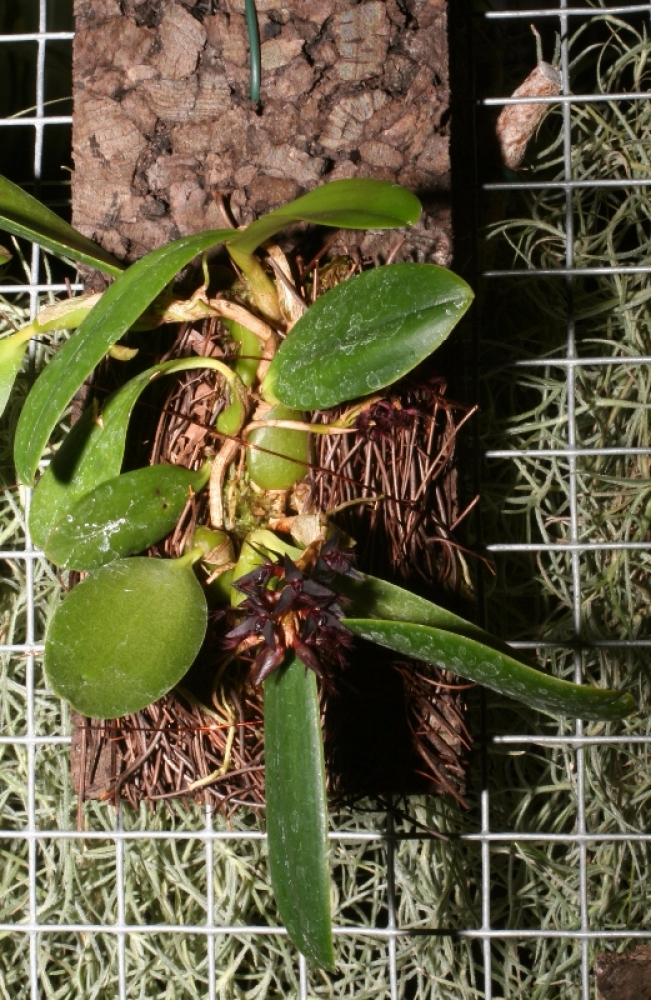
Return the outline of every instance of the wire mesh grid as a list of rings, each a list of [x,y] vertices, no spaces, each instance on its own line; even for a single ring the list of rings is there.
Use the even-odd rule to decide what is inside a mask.
[[[487,548],[498,558],[527,554],[539,561],[558,553],[565,562],[568,579],[563,601],[568,613],[562,640],[533,638],[520,634],[512,646],[548,654],[565,647],[576,682],[586,681],[586,659],[597,650],[611,650],[610,661],[624,663],[624,650],[643,650],[648,643],[642,628],[634,638],[604,638],[596,634],[585,608],[589,601],[585,560],[610,552],[631,554],[627,569],[633,575],[645,565],[649,533],[610,541],[606,517],[590,539],[580,497],[589,478],[586,459],[598,463],[609,457],[632,462],[639,456],[645,462],[649,447],[627,444],[589,446],[582,438],[586,422],[579,417],[600,401],[587,398],[582,373],[618,364],[647,372],[649,357],[613,340],[607,356],[598,356],[585,333],[585,318],[576,304],[589,281],[604,276],[611,282],[621,277],[650,273],[646,254],[622,253],[632,264],[616,259],[603,266],[593,266],[576,233],[586,237],[581,191],[643,188],[648,182],[648,170],[642,167],[641,176],[606,176],[597,169],[589,180],[577,176],[580,160],[576,147],[582,140],[577,120],[590,105],[605,104],[623,117],[634,102],[648,102],[648,92],[627,82],[626,90],[596,88],[594,93],[579,91],[573,86],[581,60],[572,57],[571,42],[583,29],[588,36],[584,51],[599,47],[589,31],[607,13],[607,27],[615,36],[621,25],[616,18],[638,15],[645,43],[649,5],[617,5],[571,6],[561,0],[558,6],[541,5],[540,9],[487,11],[483,19],[504,28],[500,43],[508,52],[509,24],[552,19],[558,42],[557,57],[562,82],[559,96],[533,98],[533,103],[560,105],[560,135],[554,145],[556,173],[540,181],[535,172],[483,184],[484,199],[499,193],[557,192],[562,202],[563,233],[553,266],[545,266],[545,253],[527,255],[515,235],[509,242],[516,251],[508,268],[484,266],[480,280],[500,285],[500,294],[513,295],[513,281],[546,278],[558,285],[565,309],[564,335],[559,346],[537,343],[538,356],[524,338],[517,345],[525,356],[511,357],[506,366],[529,373],[530,387],[538,374],[556,372],[555,385],[563,391],[562,429],[556,440],[536,428],[534,447],[489,447],[481,457],[493,470],[498,462],[517,463],[521,470],[529,464],[529,475],[534,478],[542,465],[559,458],[565,498],[562,530],[555,531],[551,521],[538,516],[538,528],[525,540],[487,538]],[[637,844],[645,855],[649,839],[643,810],[627,831],[599,833],[588,819],[590,798],[594,793],[594,760],[588,760],[589,747],[641,746],[643,757],[648,747],[648,735],[604,735],[594,738],[578,720],[573,731],[561,736],[536,735],[536,746],[562,745],[572,749],[576,811],[572,832],[559,836],[557,842],[576,845],[565,852],[576,867],[576,919],[569,930],[556,927],[553,934],[577,941],[580,949],[580,981],[575,981],[575,994],[586,1000],[592,995],[591,958],[594,944],[611,947],[616,940],[647,939],[648,927],[628,918],[617,927],[615,899],[610,899],[612,914],[595,909],[594,881],[599,842]],[[485,970],[491,967],[491,939],[524,938],[523,928],[494,928],[491,924],[491,844],[512,838],[522,842],[523,834],[493,832],[488,790],[483,789],[481,805],[482,877],[482,924]],[[530,735],[493,735],[491,746],[525,747],[531,740]],[[483,108],[525,103],[525,98],[484,98]],[[496,981],[493,953],[493,981],[486,975],[483,995],[491,998]],[[528,836],[541,845],[549,835],[540,830]],[[549,420],[550,410],[540,406],[537,418]],[[595,229],[607,226],[606,212],[595,222]],[[523,298],[516,293],[512,302],[517,310]],[[535,937],[545,933],[543,928],[529,932]],[[541,228],[548,219],[538,217]],[[521,428],[527,418],[519,414]]]
[[[612,783],[616,768],[600,771],[604,751],[620,761],[622,786],[628,783],[627,765],[643,776],[651,740],[643,724],[617,732],[575,723],[537,723],[490,698],[484,715],[471,808],[463,817],[451,806],[412,800],[404,813],[372,807],[337,813],[331,836],[338,898],[336,936],[346,971],[336,980],[321,978],[294,953],[276,922],[264,876],[264,828],[251,816],[227,824],[208,810],[114,812],[100,803],[87,804],[83,832],[75,829],[76,811],[68,775],[68,721],[47,693],[39,667],[48,600],[56,600],[58,582],[29,541],[25,515],[12,500],[10,513],[20,525],[0,555],[9,568],[4,578],[11,598],[19,581],[23,597],[4,632],[3,714],[0,841],[3,858],[3,908],[0,923],[0,995],[7,997],[205,997],[332,996],[497,1000],[501,997],[590,997],[592,947],[651,937],[651,931],[632,903],[634,881],[643,882],[651,836],[624,808],[614,809],[610,790],[599,789],[600,779]],[[603,9],[559,3],[533,10],[467,11],[471,57],[496,25],[500,45],[507,46],[512,22],[551,24],[560,37],[561,95],[541,100],[561,107],[560,179],[513,178],[476,189],[479,219],[487,200],[511,191],[559,191],[564,200],[564,258],[560,266],[538,266],[535,274],[561,284],[566,310],[564,345],[551,357],[524,352],[506,367],[530,373],[553,367],[563,388],[563,437],[541,457],[559,460],[566,499],[563,536],[506,541],[485,517],[483,542],[507,574],[510,558],[561,558],[569,568],[569,586],[560,603],[569,608],[570,626],[558,639],[542,630],[534,608],[529,629],[516,630],[515,647],[537,650],[548,663],[582,681],[594,655],[607,656],[605,676],[618,681],[630,655],[651,645],[642,628],[637,635],[585,636],[584,560],[612,549],[642,559],[650,547],[647,539],[586,538],[579,503],[583,460],[651,455],[651,448],[622,444],[586,445],[581,436],[582,370],[620,364],[641,370],[651,362],[649,354],[583,354],[572,308],[577,279],[650,272],[649,265],[577,266],[575,191],[646,184],[644,178],[580,180],[573,173],[573,113],[605,96],[571,91],[570,45],[574,25],[603,15]],[[34,113],[0,117],[4,145],[10,147],[15,129],[31,137],[32,163],[16,180],[29,180],[55,204],[62,197],[47,171],[49,134],[59,129],[67,138],[71,118],[48,104],[48,58],[56,45],[57,59],[68,58],[72,34],[70,5],[38,0],[31,25],[7,7],[0,47],[31,52],[20,65],[33,75]],[[67,291],[66,284],[52,279],[37,248],[32,249],[29,284],[1,284],[0,296],[28,302],[32,316],[45,294]],[[483,450],[488,470],[541,459],[540,447],[496,447],[494,442]],[[531,269],[483,266],[476,276],[477,292],[516,279],[531,280]],[[513,99],[483,95],[481,86],[469,100],[479,123]],[[651,4],[607,6],[610,16],[648,16]],[[649,101],[646,91],[609,92],[608,103]],[[485,595],[488,609],[509,602],[508,585]],[[600,844],[622,849],[610,866],[599,855]],[[563,905],[553,911],[549,900],[562,898]],[[597,813],[611,822],[590,824]],[[92,875],[93,895],[82,889]],[[425,826],[447,834],[443,842]],[[595,882],[609,889],[596,895]]]

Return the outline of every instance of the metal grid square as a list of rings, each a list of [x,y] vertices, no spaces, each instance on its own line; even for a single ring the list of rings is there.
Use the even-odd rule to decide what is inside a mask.
[[[362,977],[340,986],[341,995],[448,998],[497,1000],[503,982],[505,995],[514,996],[518,961],[536,966],[542,941],[557,943],[559,983],[576,942],[580,942],[580,980],[560,988],[553,978],[545,996],[591,997],[590,950],[591,942],[651,937],[647,924],[632,927],[611,914],[591,914],[591,882],[604,875],[592,861],[601,843],[620,844],[632,854],[651,842],[642,825],[596,835],[589,821],[590,751],[606,742],[614,750],[651,745],[649,736],[587,736],[580,721],[524,734],[515,724],[504,729],[509,735],[488,735],[485,721],[478,809],[446,845],[409,825],[395,829],[393,812],[371,819],[361,831],[341,816],[332,835],[333,853],[364,849],[385,874],[373,926],[354,926],[354,915],[344,914],[335,934],[345,941],[348,965],[354,968],[356,948],[361,938],[374,938],[373,958]],[[269,995],[321,996],[319,983],[288,945],[283,929],[273,924],[273,907],[247,911],[234,914],[213,875],[217,861],[230,852],[245,864],[247,847],[265,837],[258,829],[231,831],[214,822],[208,809],[187,826],[172,819],[161,829],[144,817],[91,810],[88,829],[77,834],[67,771],[68,739],[53,724],[41,678],[42,625],[36,618],[35,595],[44,563],[25,532],[24,547],[0,552],[0,557],[23,567],[26,595],[20,641],[1,645],[0,652],[11,659],[12,724],[0,737],[1,851],[12,863],[5,868],[5,886],[14,901],[12,921],[0,925],[0,949],[7,969],[26,960],[30,979],[6,995],[39,999],[64,986],[69,955],[89,949],[105,971],[105,981],[88,986],[123,1000],[138,995],[128,973],[133,952],[157,937],[165,940],[175,996],[221,996],[220,944],[225,937],[235,937],[246,949],[269,941],[277,953],[278,979],[269,985]],[[562,643],[521,638],[514,646],[546,651],[581,681],[586,657],[599,650],[622,656],[629,646],[651,646],[651,639],[584,641],[581,615],[582,559],[611,546],[645,554],[650,544],[582,538],[575,493],[582,459],[617,452],[617,448],[584,448],[576,421],[577,373],[580,366],[613,364],[613,358],[581,357],[570,310],[564,356],[553,361],[565,373],[567,417],[565,439],[542,459],[559,458],[569,498],[568,535],[557,541],[520,544],[489,537],[487,548],[499,560],[534,551],[569,559],[572,582],[572,628]],[[559,748],[573,783],[573,811],[561,821],[551,811],[546,829],[527,829],[526,816],[509,826],[508,790],[489,790],[488,774],[495,754],[524,752],[531,748]],[[559,270],[541,269],[539,275],[564,283],[570,303],[573,280],[606,272],[575,267],[572,192],[582,185],[571,177],[571,108],[605,98],[571,92],[568,39],[576,21],[600,15],[603,10],[559,1],[533,10],[510,9],[467,14],[472,39],[475,25],[552,19],[561,38],[562,95],[552,101],[563,105],[564,181],[554,183],[567,197],[565,266]],[[35,110],[25,116],[0,118],[1,136],[22,128],[33,136],[32,178],[14,178],[40,187],[50,130],[70,127],[71,118],[46,105],[47,60],[54,46],[69,45],[73,32],[52,30],[63,4],[39,0],[26,9],[26,28],[0,34],[0,47],[33,46]],[[544,914],[536,912],[537,880],[546,878],[544,866],[532,875],[532,851],[541,843],[552,845],[567,867],[567,910],[575,916],[564,927],[546,927]],[[187,853],[187,880],[174,891],[186,893],[188,920],[172,923],[162,897],[167,890],[165,851]],[[501,860],[507,851],[511,883],[530,901],[531,917],[526,926],[511,926],[502,905]],[[84,874],[84,864],[105,871],[102,892],[91,910],[75,910],[74,885]],[[48,280],[39,251],[33,247],[28,291],[33,315],[44,292],[63,292],[67,285]],[[44,804],[36,794],[44,756],[60,764],[61,796]],[[153,912],[132,889],[131,876],[140,867],[160,904]],[[534,449],[491,449],[484,457],[492,463],[541,458]],[[410,894],[410,910],[405,910],[401,886],[408,879],[433,882],[429,897]],[[425,954],[434,947],[442,952],[440,983],[423,973]],[[514,100],[478,94],[473,98],[478,117]],[[606,6],[610,14],[650,14],[650,4]],[[494,269],[477,276],[477,284],[512,278],[515,272]],[[159,844],[160,866],[153,872],[141,848]],[[158,970],[146,989],[167,996],[164,970]],[[513,186],[512,180],[484,185],[478,199]],[[646,93],[608,94],[608,101],[649,100]],[[48,890],[62,882],[70,886],[65,906]],[[4,283],[1,295],[24,295],[26,287]],[[527,358],[518,363],[530,370],[550,362]],[[629,365],[649,365],[651,356],[626,358]],[[518,180],[519,187],[547,184]],[[437,892],[445,903],[431,904]],[[620,272],[651,270],[637,266]],[[185,969],[188,954],[195,965]]]

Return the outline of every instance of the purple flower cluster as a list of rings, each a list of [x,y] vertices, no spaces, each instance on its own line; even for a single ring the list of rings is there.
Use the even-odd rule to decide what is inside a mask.
[[[404,429],[412,426],[421,411],[412,407],[403,407],[399,403],[385,399],[377,402],[359,415],[355,425],[357,430],[370,440],[375,441],[391,438],[391,434],[394,429]]]
[[[335,540],[324,544],[311,572],[300,568],[286,556],[282,562],[267,561],[237,581],[234,585],[246,598],[237,609],[245,614],[245,619],[225,636],[228,647],[259,647],[252,668],[252,681],[258,685],[283,664],[288,650],[292,649],[305,667],[313,670],[326,686],[332,687],[332,667],[344,667],[347,650],[351,648],[354,637],[339,621],[343,614],[339,596],[324,584],[332,582],[336,574],[359,576],[352,566],[352,553],[338,548]]]

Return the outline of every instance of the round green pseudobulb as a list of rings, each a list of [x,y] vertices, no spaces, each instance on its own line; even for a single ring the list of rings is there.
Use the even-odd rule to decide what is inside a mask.
[[[219,415],[216,421],[216,428],[219,433],[228,436],[235,436],[240,430],[244,422],[246,416],[246,412],[241,400],[236,398],[232,398],[230,403],[226,407]]]
[[[234,369],[246,387],[251,387],[255,381],[262,353],[260,341],[254,333],[238,323],[226,318],[222,318],[222,323],[228,330],[233,338],[239,345],[238,355],[234,365]]]
[[[204,586],[211,606],[230,602],[232,581],[234,570],[233,564],[234,556],[233,544],[229,535],[224,531],[209,528],[203,525],[198,525],[195,529],[192,537],[192,541],[188,543],[186,551],[190,551],[194,548],[198,548],[202,553],[201,560],[210,579]]]
[[[204,525],[198,525],[194,530],[191,543],[186,547],[186,551],[190,551],[194,548],[198,548],[202,551],[201,560],[211,567],[224,565],[232,562],[234,558],[233,542],[227,532],[219,529],[211,529]]]
[[[207,608],[204,593],[194,574],[189,556],[178,560],[134,558],[115,561],[91,573],[66,596],[53,618],[46,638],[44,663],[46,675],[52,689],[83,715],[98,718],[116,718],[138,711],[158,699],[178,683],[190,667],[201,647],[207,626]]]
[[[251,480],[263,490],[280,490],[289,489],[304,478],[307,472],[307,464],[310,460],[309,434],[304,431],[272,427],[268,427],[250,432],[249,439],[251,446],[247,451],[247,467]],[[265,420],[286,420],[301,421],[303,417],[302,413],[279,404],[273,407],[266,416]]]

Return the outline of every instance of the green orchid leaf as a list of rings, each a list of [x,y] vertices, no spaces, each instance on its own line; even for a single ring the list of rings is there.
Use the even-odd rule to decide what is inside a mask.
[[[16,236],[23,237],[64,258],[89,265],[111,275],[120,275],[125,267],[106,251],[65,222],[56,214],[12,182],[0,174],[0,228]]]
[[[273,673],[264,683],[265,784],[269,861],[271,882],[281,918],[293,942],[308,960],[325,969],[334,970],[334,958],[332,941],[327,830],[328,820],[323,747],[316,677],[291,653],[288,663]]]
[[[180,681],[191,665],[200,649],[207,628],[207,608],[204,593],[192,569],[193,558],[187,556],[177,560],[161,560],[142,557],[115,561],[91,573],[67,595],[53,617],[46,637],[44,663],[46,675],[52,690],[85,716],[98,718],[116,718],[138,711],[160,698]]]
[[[144,551],[164,537],[174,528],[189,499],[206,485],[210,474],[210,462],[202,470],[194,471],[172,465],[157,465],[144,468],[107,480],[76,502],[52,530],[45,544],[45,554],[50,561],[65,569],[90,570],[117,559]]]
[[[468,637],[437,628],[405,622],[349,618],[341,620],[354,634],[404,655],[436,665],[551,715],[601,720],[619,719],[631,713],[635,706],[630,694],[611,690],[594,688],[565,681],[520,663],[512,657]]]
[[[149,254],[134,264],[110,286],[80,326],[75,336],[64,345],[38,378],[27,399],[17,426],[14,450],[17,474],[23,483],[32,485],[38,464],[51,433],[73,396],[108,351],[132,326],[181,269],[196,255],[232,236],[232,230],[215,230],[180,239]]]
[[[288,225],[300,222],[306,222],[346,229],[383,229],[410,226],[417,222],[421,213],[421,205],[416,196],[397,184],[373,179],[344,179],[325,184],[268,214],[250,225],[228,244],[238,252],[250,255],[258,247]]]
[[[135,377],[110,396],[101,411],[96,404],[88,408],[73,426],[35,488],[29,511],[29,526],[33,543],[40,548],[44,548],[51,531],[76,501],[103,482],[117,477],[121,470],[129,422],[134,405],[146,387],[162,376],[186,370],[209,368],[222,371],[224,364],[216,359],[201,357],[191,357],[172,360],[156,365]]]
[[[476,640],[515,659],[519,659],[519,654],[511,649],[508,644],[469,621],[439,606],[400,587],[363,573],[361,581],[348,576],[337,576],[337,592],[349,599],[351,616],[405,622],[434,627]]]
[[[0,416],[4,412],[17,376],[21,366],[28,344],[33,332],[31,326],[0,340]]]
[[[319,298],[297,322],[271,362],[263,387],[265,397],[269,391],[285,405],[304,410],[324,409],[372,393],[393,383],[430,355],[448,336],[470,305],[473,295],[466,282],[444,268],[427,264],[396,264],[371,270],[343,282]]]

